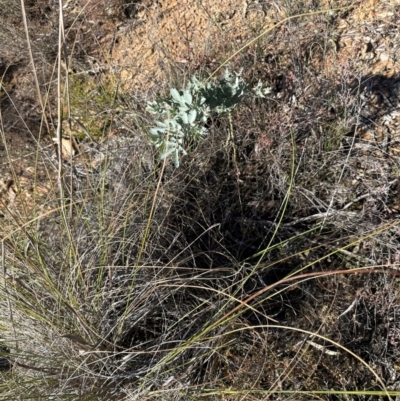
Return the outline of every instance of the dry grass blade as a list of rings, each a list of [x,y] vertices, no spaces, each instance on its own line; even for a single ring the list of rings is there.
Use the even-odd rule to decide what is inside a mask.
[[[24,25],[26,36],[26,42],[30,59],[35,80],[36,90],[38,98],[41,108],[43,117],[47,128],[47,132],[51,132],[49,123],[47,119],[47,114],[45,108],[45,104],[43,100],[42,93],[39,82],[37,74],[37,70],[35,66],[35,63],[31,46],[31,42],[29,32],[25,7],[25,1],[21,0],[21,5],[22,17]]]

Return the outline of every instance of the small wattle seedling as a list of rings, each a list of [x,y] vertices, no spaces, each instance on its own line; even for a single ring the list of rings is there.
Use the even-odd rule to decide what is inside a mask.
[[[241,75],[241,71],[233,74],[226,70],[223,77],[215,82],[201,83],[196,77],[192,77],[184,90],[171,89],[169,97],[157,99],[153,102],[148,102],[147,111],[158,116],[162,121],[156,121],[156,125],[150,129],[150,138],[159,151],[161,161],[172,155],[176,168],[180,163],[180,155],[187,155],[187,150],[192,148],[209,133],[205,125],[207,120],[212,114],[217,115],[231,113],[238,104],[246,97],[264,97],[265,92],[260,81],[253,90],[245,83]]]

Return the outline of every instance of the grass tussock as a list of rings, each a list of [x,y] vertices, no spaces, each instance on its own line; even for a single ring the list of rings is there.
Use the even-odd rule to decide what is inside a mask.
[[[3,69],[0,123],[4,155],[10,172],[1,193],[0,349],[0,399],[121,400],[273,400],[294,399],[353,400],[394,399],[398,394],[398,269],[399,235],[397,225],[398,159],[382,129],[368,142],[365,132],[392,113],[397,104],[393,93],[397,80],[384,74],[371,75],[367,65],[338,60],[339,42],[334,35],[341,20],[351,17],[354,8],[320,13],[313,4],[283,2],[276,9],[280,18],[274,29],[248,22],[253,34],[244,47],[224,43],[202,63],[169,61],[169,82],[159,83],[160,95],[168,96],[170,87],[181,89],[194,72],[201,81],[221,76],[215,65],[228,66],[231,71],[243,71],[244,80],[255,85],[260,79],[269,92],[265,98],[247,99],[228,115],[211,115],[205,123],[209,133],[175,168],[171,160],[160,161],[147,136],[155,121],[145,110],[145,101],[155,99],[149,92],[144,99],[127,91],[115,70],[88,68],[79,24],[88,22],[85,7],[71,25],[67,7],[65,21],[73,33],[64,43],[72,48],[73,69],[60,70],[57,81],[46,63],[62,56],[62,45],[53,56],[32,37],[33,53],[36,75],[44,100],[40,121],[22,113],[17,100],[22,88],[11,86],[21,65]],[[21,125],[31,140],[29,152],[17,154],[10,135]],[[135,12],[121,1],[113,12],[134,19]],[[28,186],[28,173],[17,162],[28,159],[35,167]],[[94,2],[88,7],[98,15],[112,11],[103,4]],[[28,8],[28,17],[45,18],[42,7]],[[388,100],[372,109],[371,99],[380,95]],[[57,88],[62,97],[55,114]],[[31,90],[35,92],[35,78],[30,74]],[[86,51],[95,46],[91,35]],[[57,147],[50,140],[57,134]]]

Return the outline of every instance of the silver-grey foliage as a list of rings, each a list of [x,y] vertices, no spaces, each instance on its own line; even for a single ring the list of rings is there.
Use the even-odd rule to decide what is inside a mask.
[[[179,167],[179,156],[187,154],[187,150],[191,148],[208,134],[208,130],[205,125],[210,114],[219,115],[231,112],[246,97],[252,96],[265,97],[261,82],[252,90],[248,84],[243,80],[241,71],[233,74],[226,70],[223,77],[215,82],[210,81],[205,83],[200,82],[196,77],[192,77],[184,90],[171,89],[169,97],[159,99],[153,102],[148,102],[147,110],[151,113],[159,116],[161,121],[156,121],[156,126],[150,129],[150,138],[159,151],[161,161],[172,155],[176,167]]]

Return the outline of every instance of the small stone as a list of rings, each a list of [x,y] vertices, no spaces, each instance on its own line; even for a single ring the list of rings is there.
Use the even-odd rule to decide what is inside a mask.
[[[380,60],[383,61],[388,61],[390,57],[391,56],[387,53],[381,53],[379,57]]]

